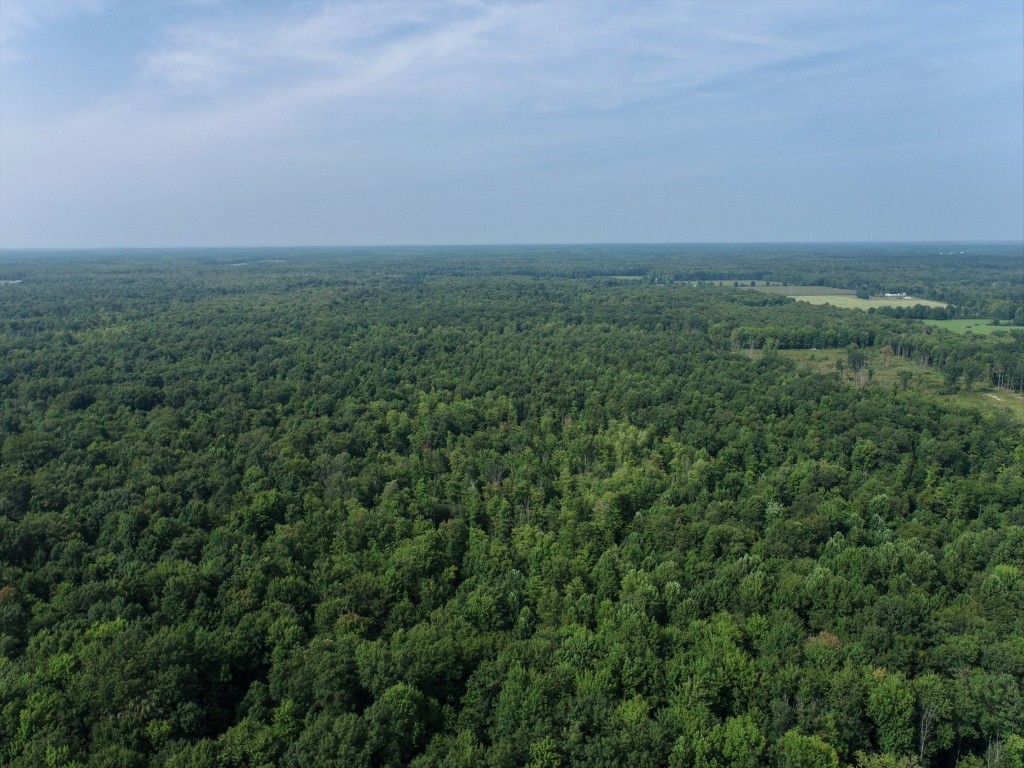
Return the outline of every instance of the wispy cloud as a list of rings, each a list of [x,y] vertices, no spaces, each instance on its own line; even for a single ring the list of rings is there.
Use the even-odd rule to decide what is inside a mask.
[[[220,119],[231,132],[241,119],[254,128],[295,120],[296,111],[329,109],[400,115],[422,110],[422,114],[482,120],[601,113],[643,105],[699,106],[746,98],[748,110],[793,84],[818,100],[841,98],[844,80],[853,84],[862,79],[857,18],[877,13],[828,4],[745,2],[707,3],[533,2],[500,3],[465,0],[452,3],[394,2],[335,2],[319,5],[280,3],[254,4],[215,3],[210,13],[201,5],[154,36],[158,42],[135,55],[141,68],[130,89],[112,92],[94,106],[98,110],[201,122],[208,126]],[[3,26],[14,52],[27,31],[70,13],[102,8],[102,0],[5,0],[1,5],[11,20]],[[877,45],[877,24],[868,25]]]
[[[977,114],[1000,137],[1019,128],[1021,24],[985,21],[984,13],[1004,14],[1005,5],[945,3],[887,3],[732,0],[728,2],[499,1],[287,2],[80,0],[0,0],[5,56],[20,52],[25,68],[44,57],[44,34],[75,13],[103,11],[109,36],[126,23],[116,67],[103,58],[105,47],[77,39],[76,58],[115,75],[74,87],[73,99],[56,96],[41,103],[15,66],[6,77],[1,181],[9,200],[52,199],[57,189],[93,204],[90,193],[105,182],[134,200],[176,192],[193,208],[204,193],[213,207],[230,195],[256,200],[269,186],[301,197],[311,178],[319,179],[322,196],[364,193],[381,199],[399,189],[423,191],[438,182],[481,190],[498,178],[589,193],[604,178],[628,179],[638,189],[656,177],[664,191],[683,178],[741,178],[746,168],[783,171],[787,163],[832,164],[851,157],[893,156],[892,147],[938,151],[985,140],[965,116]]]
[[[274,14],[261,18],[202,20],[172,29],[163,45],[146,58],[145,75],[185,95],[211,97],[234,93],[288,107],[304,102],[359,98],[381,102],[389,98],[508,110],[563,111],[577,109],[607,109],[690,90],[743,73],[827,51],[834,42],[827,34],[795,38],[784,33],[788,15],[784,7],[765,14],[762,3],[716,5],[589,3],[464,3],[451,5],[416,3],[339,3],[284,19]]]
[[[50,24],[68,19],[81,14],[99,12],[107,6],[107,0],[3,0],[0,4],[0,60],[10,63],[23,58],[23,42],[33,32]]]

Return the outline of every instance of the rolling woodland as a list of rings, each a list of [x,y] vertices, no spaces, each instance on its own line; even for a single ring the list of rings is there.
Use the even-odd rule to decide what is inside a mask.
[[[1024,382],[1024,272],[1019,244],[948,247],[927,246],[636,246],[426,249],[266,249],[156,252],[4,253],[0,283],[0,764],[14,768],[334,766],[558,767],[1019,768],[1024,765],[1024,431],[1020,408],[975,409],[967,394],[1019,405]],[[949,305],[865,312],[810,304],[748,288],[751,281],[909,294]],[[939,316],[999,322],[997,334],[960,334],[922,322]],[[787,351],[839,351],[834,370],[806,365]]]

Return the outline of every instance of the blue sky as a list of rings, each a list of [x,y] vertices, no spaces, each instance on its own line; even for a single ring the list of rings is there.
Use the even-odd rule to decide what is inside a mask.
[[[610,2],[575,0],[551,2],[265,2],[218,0],[0,0],[0,247],[207,246],[236,245],[1024,239],[1024,1],[958,2],[742,2]]]

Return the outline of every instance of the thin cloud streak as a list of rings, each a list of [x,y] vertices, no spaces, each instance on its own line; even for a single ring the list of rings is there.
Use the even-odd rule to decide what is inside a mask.
[[[0,5],[0,62],[11,63],[24,59],[23,47],[33,31],[84,14],[102,12],[108,5],[107,0],[1,0]]]
[[[364,97],[377,103],[411,97],[452,107],[561,112],[574,109],[613,109],[673,90],[680,93],[769,66],[808,60],[830,51],[828,38],[789,39],[762,31],[721,31],[725,20],[678,12],[652,18],[647,5],[640,9],[618,4],[542,3],[508,5],[462,4],[454,15],[444,5],[383,5],[394,12],[385,14],[374,4],[332,6],[317,15],[283,23],[271,18],[239,32],[226,22],[174,30],[172,45],[148,57],[145,74],[192,95],[221,92],[263,95],[269,104],[289,107],[336,98]],[[642,47],[641,62],[632,61]],[[437,8],[434,15],[422,11]]]

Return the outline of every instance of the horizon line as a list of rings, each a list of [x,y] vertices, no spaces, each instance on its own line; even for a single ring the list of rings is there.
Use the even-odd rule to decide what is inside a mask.
[[[357,244],[324,243],[310,244],[294,244],[169,245],[9,246],[0,246],[0,252],[36,251],[57,252],[195,250],[272,249],[305,249],[326,248],[349,249],[422,248],[426,249],[441,248],[585,247],[747,245],[899,245],[922,244],[985,244],[1024,245],[1024,238],[1018,239],[995,238],[991,239],[966,238],[962,239],[887,239],[865,240],[704,240],[682,241],[613,241],[501,242],[391,243]]]

